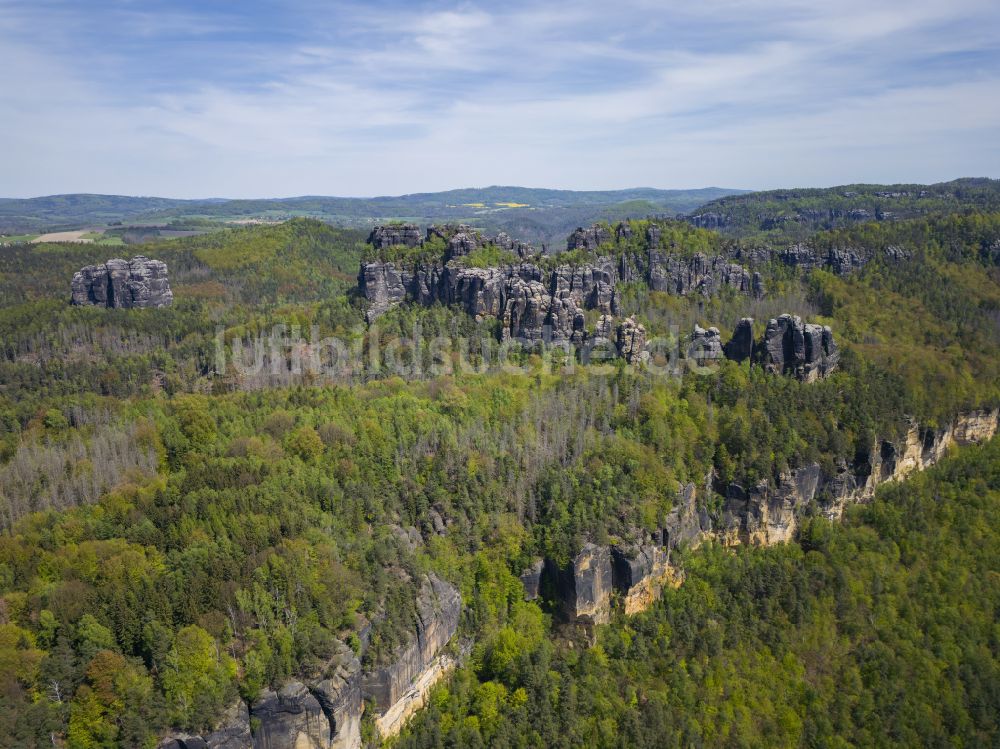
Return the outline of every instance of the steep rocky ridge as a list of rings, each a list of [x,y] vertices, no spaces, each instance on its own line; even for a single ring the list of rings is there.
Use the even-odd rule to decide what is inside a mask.
[[[720,231],[729,235],[744,236],[762,232],[777,232],[792,237],[806,235],[814,231],[846,227],[865,222],[888,222],[973,208],[977,210],[995,210],[1000,203],[1000,180],[967,179],[928,185],[911,184],[889,185],[858,184],[827,188],[771,190],[719,198],[708,203],[690,214],[687,219],[695,226]]]
[[[750,359],[752,363],[774,374],[793,376],[802,381],[812,382],[833,372],[839,364],[840,355],[830,326],[806,323],[796,316],[785,314],[769,320],[762,339],[755,342],[753,336],[753,318],[744,318],[740,320],[728,342],[723,345],[720,331],[714,327],[706,329],[696,325],[688,340],[686,358],[701,367],[726,358],[739,362]]]
[[[757,347],[759,361],[766,370],[779,374],[791,374],[802,380],[809,382],[833,372],[839,361],[839,355],[830,327],[805,323],[798,317],[785,314],[768,322],[763,341]],[[742,344],[738,343],[731,349],[736,353],[743,353]],[[743,331],[738,328],[736,335],[743,335]]]
[[[374,720],[383,738],[396,734],[411,714],[422,706],[430,690],[452,667],[453,661],[441,652],[457,630],[461,608],[461,596],[454,586],[431,574],[425,578],[417,600],[417,617],[410,643],[386,663],[364,672],[354,651],[338,641],[329,660],[306,678],[290,680],[276,690],[263,690],[250,707],[239,700],[222,716],[215,731],[203,736],[177,734],[161,742],[160,749],[358,749],[362,746],[361,725],[364,698],[372,700],[378,712]]]
[[[416,225],[376,227],[368,238],[373,250],[359,269],[358,287],[368,304],[367,318],[370,323],[399,303],[456,305],[475,318],[491,317],[501,321],[503,339],[583,343],[610,337],[597,328],[587,330],[585,311],[592,310],[615,317],[620,314],[619,285],[642,281],[652,290],[675,295],[713,295],[725,289],[756,298],[766,294],[760,268],[775,264],[805,270],[823,268],[840,275],[855,272],[881,254],[888,262],[906,259],[907,251],[893,247],[879,252],[852,248],[820,250],[799,244],[784,248],[743,247],[706,232],[686,238],[675,223],[643,221],[579,228],[568,238],[566,262],[560,263],[560,256],[541,257],[528,245],[515,243],[506,234],[490,239],[468,226],[429,227],[423,240]],[[481,267],[469,263],[469,255],[485,248],[505,253],[508,261]]]
[[[417,602],[417,619],[411,642],[387,664],[376,666],[362,675],[361,692],[365,698],[373,701],[379,714],[375,721],[384,736],[393,735],[401,728],[407,717],[420,707],[430,689],[450,668],[450,661],[440,653],[457,630],[462,603],[459,591],[453,586],[430,573],[424,581]]]
[[[748,488],[734,483],[722,485],[711,476],[706,478],[701,501],[695,484],[683,485],[661,527],[652,533],[635,530],[634,537],[609,546],[585,545],[569,566],[561,568],[547,561],[544,572],[552,576],[566,621],[587,625],[608,622],[615,602],[628,615],[652,606],[665,586],[682,584],[683,570],[671,563],[671,553],[680,546],[693,548],[710,539],[727,546],[746,544],[760,546],[791,541],[806,508],[814,504],[818,511],[830,519],[839,520],[848,504],[871,501],[879,484],[901,480],[940,461],[951,447],[983,442],[997,434],[1000,410],[966,412],[941,429],[923,428],[913,422],[901,440],[876,442],[869,453],[850,465],[840,464],[833,475],[826,475],[815,462],[782,473],[775,482],[766,480]],[[721,507],[710,512],[707,497],[713,493],[722,496]]]

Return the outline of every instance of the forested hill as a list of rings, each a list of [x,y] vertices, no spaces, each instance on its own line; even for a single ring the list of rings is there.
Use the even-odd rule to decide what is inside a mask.
[[[191,224],[192,220],[225,221],[256,220],[284,220],[295,217],[310,217],[342,226],[368,228],[375,222],[397,219],[425,222],[472,222],[540,243],[558,243],[575,227],[601,216],[610,220],[654,214],[674,215],[684,213],[714,198],[739,192],[731,189],[711,188],[684,190],[662,190],[645,188],[605,191],[576,191],[512,187],[462,188],[445,192],[363,198],[313,196],[252,200],[193,200],[77,194],[21,199],[0,199],[0,234],[17,234],[106,225],[118,222],[141,224]]]
[[[983,448],[974,448],[925,475],[887,490],[872,505],[857,507],[841,526],[814,519],[801,532],[799,543],[754,550],[703,549],[685,561],[688,579],[649,612],[601,630],[596,646],[581,649],[555,643],[514,621],[496,634],[487,660],[459,672],[447,687],[440,690],[397,747],[401,749],[432,749],[457,746],[530,747],[645,747],[993,746],[997,743],[1000,673],[995,632],[1000,596],[1000,439]]]
[[[909,184],[884,185],[858,184],[820,189],[790,189],[753,192],[716,199],[691,212],[689,220],[697,226],[717,230],[731,236],[767,241],[803,240],[815,231],[833,229],[874,221],[895,221],[929,215],[943,215],[957,211],[994,211],[1000,209],[1000,180],[967,178],[931,185]]]
[[[631,218],[686,215],[695,225],[733,236],[767,242],[801,241],[813,232],[873,221],[885,222],[962,211],[1000,210],[1000,180],[966,178],[937,184],[851,185],[820,189],[788,189],[753,192],[715,187],[685,190],[633,189],[602,191],[579,191],[503,186],[364,198],[311,196],[252,200],[178,200],[162,198],[75,194],[23,199],[0,198],[0,235],[31,236],[50,231],[106,227],[117,224],[203,230],[236,221],[281,221],[298,217],[312,218],[339,226],[363,229],[393,220],[421,223],[467,223],[493,233],[503,231],[514,237],[557,251],[571,230],[598,220],[613,222]]]
[[[782,312],[830,329],[841,351],[837,368],[812,383],[729,359],[705,367],[681,351],[675,366],[579,363],[560,349],[514,349],[500,367],[468,342],[501,342],[498,321],[441,304],[395,304],[369,326],[356,280],[366,233],[304,218],[143,245],[143,254],[167,264],[173,305],[139,310],[69,304],[72,272],[121,252],[92,244],[17,244],[0,249],[0,747],[117,747],[198,746],[278,749],[323,746],[336,733],[352,748],[379,746],[381,730],[423,683],[438,683],[398,744],[415,747],[995,745],[1000,738],[1000,662],[996,649],[998,443],[964,450],[931,474],[886,486],[841,527],[823,517],[831,497],[816,494],[791,521],[782,513],[790,484],[809,476],[826,489],[874,476],[901,478],[990,432],[1000,400],[1000,213],[963,212],[822,231],[807,238],[815,252],[851,248],[870,261],[835,273],[821,263],[793,266],[761,260],[764,294],[658,289],[636,276],[615,287],[622,313],[665,342],[752,316],[755,336]],[[618,564],[603,582],[631,593],[646,551],[669,562],[679,589],[647,590],[645,615],[625,615],[624,593],[607,593],[606,625],[575,621],[565,580],[587,549],[616,550]],[[662,221],[660,240],[687,261],[735,243],[681,222]],[[350,355],[320,372],[292,367],[319,349]],[[755,523],[768,523],[789,542],[763,550]],[[637,223],[621,249],[638,248],[654,222]],[[663,534],[683,512],[692,534],[681,541]],[[576,271],[602,248],[563,256]],[[734,530],[693,548],[702,528]],[[313,329],[327,347],[290,336]]]

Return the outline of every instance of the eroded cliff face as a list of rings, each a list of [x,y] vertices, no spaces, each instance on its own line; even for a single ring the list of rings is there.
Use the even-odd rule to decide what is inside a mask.
[[[71,284],[72,300],[73,305],[87,305],[114,308],[140,308],[169,306],[174,299],[169,284],[167,267],[164,262],[137,256],[131,260],[113,259],[99,265],[86,266],[74,274]]]
[[[422,706],[430,690],[455,664],[442,650],[457,630],[462,600],[455,587],[432,574],[425,579],[417,600],[417,619],[410,644],[385,664],[365,674],[355,653],[343,643],[337,642],[329,660],[308,677],[287,681],[278,690],[263,690],[250,707],[240,700],[222,716],[216,731],[206,736],[178,734],[161,743],[160,749],[360,749],[363,698],[372,699],[376,705],[375,723],[383,738],[395,735],[413,713]]]
[[[849,504],[871,501],[879,484],[904,480],[913,473],[930,467],[943,458],[951,447],[985,441],[997,433],[999,410],[971,412],[961,415],[945,427],[933,429],[911,424],[904,436],[896,442],[880,441],[873,446],[868,456],[852,465],[840,463],[832,476],[824,475],[817,464],[809,464],[782,474],[777,482],[764,482],[747,489],[735,484],[714,487],[725,496],[721,517],[713,518],[710,536],[727,545],[741,544],[766,545],[791,540],[805,507],[815,500],[818,511],[830,519],[839,519]]]
[[[564,567],[548,564],[566,618],[571,622],[588,625],[606,624],[610,621],[613,578],[610,547],[587,543],[575,557]]]
[[[729,341],[723,345],[720,331],[714,327],[704,329],[696,325],[688,340],[686,356],[688,360],[702,366],[724,359],[740,362],[748,360],[774,374],[793,376],[805,382],[812,382],[833,372],[839,364],[840,354],[831,329],[827,326],[805,323],[799,317],[786,314],[770,320],[761,341],[755,342],[753,336],[753,318],[744,318],[739,321]]]
[[[758,347],[760,363],[769,371],[780,374],[794,375],[799,379],[809,383],[832,372],[839,362],[839,353],[834,342],[832,330],[827,326],[804,323],[799,317],[785,314],[768,322],[763,341]]]
[[[309,685],[310,691],[320,705],[329,725],[329,749],[354,749],[361,744],[360,726],[363,709],[361,685],[361,669],[359,661],[353,651],[342,643],[337,642],[337,652],[327,665],[321,677]]]
[[[376,251],[417,247],[445,248],[438,257],[402,264],[386,261],[363,262],[358,275],[359,289],[368,302],[367,321],[373,322],[391,308],[404,302],[457,306],[476,319],[499,319],[502,340],[560,343],[571,342],[586,351],[609,343],[630,363],[642,362],[645,334],[634,320],[620,320],[619,284],[640,281],[654,290],[677,295],[712,295],[725,288],[756,298],[766,293],[757,267],[770,262],[805,269],[821,267],[836,273],[854,272],[878,254],[840,248],[821,253],[800,244],[780,250],[731,246],[714,255],[681,253],[667,245],[657,224],[646,227],[645,250],[613,242],[632,242],[633,227],[624,223],[613,229],[599,225],[572,233],[567,249],[596,253],[589,261],[543,270],[541,260],[529,246],[516,243],[504,234],[490,240],[467,226],[430,227],[423,241],[416,226],[375,227],[369,240]],[[786,314],[770,322],[762,344],[752,342],[752,320],[741,321],[731,341],[723,346],[717,330],[701,331],[695,359],[730,358],[740,362],[750,357],[770,370],[809,381],[826,375],[836,367],[839,358],[831,330]],[[487,245],[516,253],[518,261],[486,268],[468,266],[465,256]],[[598,323],[589,329],[585,312],[596,310]],[[897,248],[885,255],[896,262],[907,255]]]
[[[370,323],[400,302],[459,304],[470,316],[491,316],[503,321],[504,337],[537,340],[548,334],[552,340],[582,342],[589,334],[583,330],[583,310],[596,310],[603,314],[619,315],[618,283],[644,280],[652,289],[675,294],[711,294],[726,286],[746,294],[762,295],[760,276],[727,256],[682,255],[659,248],[659,228],[651,225],[647,232],[648,252],[615,256],[603,254],[584,264],[562,265],[544,272],[532,247],[512,241],[505,233],[490,240],[467,226],[429,227],[426,240],[419,240],[419,230],[413,225],[374,228],[368,242],[378,251],[398,246],[412,248],[437,239],[446,241],[448,247],[439,258],[406,265],[380,261],[363,263],[358,278],[360,292],[369,302],[367,318]],[[567,243],[567,249],[597,252],[614,238],[626,239],[632,235],[628,224],[620,224],[613,232],[602,224],[573,232]],[[488,244],[516,253],[521,262],[484,269],[466,267],[461,258]]]
[[[764,288],[760,274],[732,261],[730,257],[723,255],[707,255],[699,253],[689,257],[653,250],[648,254],[648,286],[656,291],[685,296],[692,294],[712,295],[727,287],[747,296],[763,296]]]
[[[254,736],[254,749],[328,749],[331,728],[319,702],[301,681],[291,681],[277,691],[265,690],[252,705],[252,715],[259,723],[259,729]]]
[[[253,749],[249,711],[246,704],[241,700],[236,700],[220,717],[215,731],[203,736],[184,734],[178,734],[161,742],[158,749]]]
[[[870,501],[880,483],[899,481],[938,462],[952,446],[982,442],[997,434],[1000,410],[971,412],[957,417],[951,424],[939,429],[925,429],[913,424],[898,442],[876,442],[868,456],[853,465],[842,464],[828,477],[815,462],[781,474],[776,481],[763,481],[749,488],[737,484],[721,485],[709,476],[701,493],[704,498],[710,492],[722,495],[721,507],[712,513],[693,483],[682,487],[662,527],[653,533],[634,531],[633,538],[605,548],[588,543],[568,567],[555,571],[558,583],[555,588],[567,621],[587,625],[607,622],[616,603],[626,615],[643,611],[654,603],[665,587],[679,585],[683,580],[683,571],[670,561],[673,550],[681,546],[693,548],[710,539],[728,547],[743,544],[759,546],[790,542],[807,507],[814,503],[817,511],[831,519],[839,519],[849,504]],[[608,558],[611,562],[611,580],[607,580]]]
[[[629,615],[646,610],[658,599],[666,586],[675,587],[680,585],[684,576],[680,569],[670,564],[670,549],[662,543],[659,533],[645,543],[615,546],[611,548],[613,563],[613,587],[621,595],[621,606],[624,613]]]
[[[457,630],[461,608],[461,596],[455,587],[430,573],[424,581],[417,603],[417,621],[411,642],[387,664],[379,666],[364,674],[361,681],[361,690],[364,697],[373,700],[379,713],[375,720],[383,737],[391,736],[399,731],[407,718],[421,706],[432,686],[450,670],[452,663],[450,658],[442,657],[442,651]]]

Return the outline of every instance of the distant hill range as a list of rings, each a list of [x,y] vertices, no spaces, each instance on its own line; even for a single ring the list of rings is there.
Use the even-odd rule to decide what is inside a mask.
[[[203,221],[276,221],[296,217],[311,217],[346,227],[363,228],[393,220],[415,221],[419,223],[464,222],[495,232],[500,230],[539,244],[562,243],[570,230],[598,219],[614,220],[652,215],[667,216],[683,215],[714,199],[742,192],[738,190],[711,187],[691,190],[663,190],[646,188],[606,191],[576,191],[494,186],[398,196],[351,198],[313,196],[252,200],[177,200],[162,198],[75,194],[23,199],[0,199],[0,234],[38,233],[114,224],[171,224],[175,226],[194,226]]]
[[[753,192],[720,197],[693,211],[687,218],[701,228],[713,229],[734,237],[781,241],[802,240],[818,230],[830,230],[873,221],[892,221],[929,215],[960,212],[983,212],[1000,210],[1000,180],[981,178],[963,178],[947,182],[928,185],[912,184],[879,185],[859,184],[820,189],[796,189]]]
[[[491,233],[501,232],[552,250],[561,249],[571,230],[603,220],[611,222],[631,218],[686,216],[693,224],[735,237],[778,242],[798,241],[818,230],[834,229],[871,221],[887,221],[948,212],[1000,210],[1000,179],[966,178],[937,184],[857,185],[753,192],[713,187],[688,190],[631,189],[606,191],[576,191],[500,186],[367,198],[348,198],[313,196],[252,200],[207,199],[197,200],[76,194],[20,199],[0,199],[0,235],[22,235],[121,224],[132,227],[159,226],[173,231],[204,230],[225,222],[280,221],[296,217],[310,217],[343,227],[364,229],[393,221],[421,223],[467,223]],[[131,230],[124,241],[144,238],[142,230]]]

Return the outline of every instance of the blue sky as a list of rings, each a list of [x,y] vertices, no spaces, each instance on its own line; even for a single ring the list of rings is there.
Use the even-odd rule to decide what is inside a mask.
[[[933,182],[960,176],[1000,176],[1000,4],[993,0],[840,1],[793,0],[512,2],[221,2],[0,0],[0,196],[27,196],[74,191],[190,197],[263,197],[301,195],[381,195],[495,184],[581,189],[724,186],[752,188],[835,185],[852,182]]]

